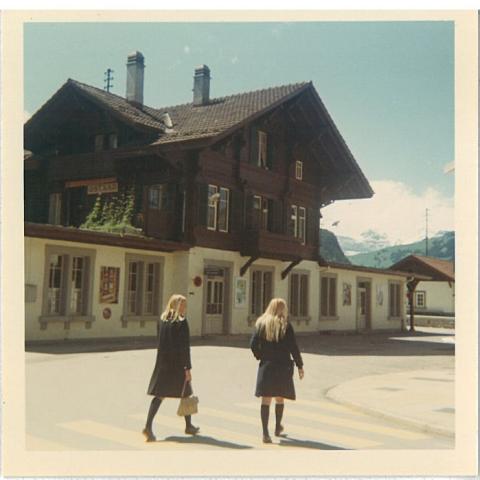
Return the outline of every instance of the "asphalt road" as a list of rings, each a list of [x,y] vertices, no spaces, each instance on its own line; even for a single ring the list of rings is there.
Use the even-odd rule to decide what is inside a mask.
[[[319,335],[298,337],[305,364],[305,377],[302,382],[296,377],[297,401],[286,403],[284,421],[287,437],[275,439],[273,445],[262,445],[258,399],[253,396],[257,363],[251,354],[246,337],[198,339],[192,342],[193,382],[195,393],[200,398],[199,413],[193,421],[201,427],[200,436],[185,436],[183,419],[175,415],[178,400],[166,399],[153,423],[158,442],[146,444],[141,433],[150,399],[145,393],[154,363],[156,351],[151,348],[117,351],[111,346],[69,346],[75,353],[65,353],[65,348],[43,348],[39,351],[26,353],[27,404],[26,419],[26,447],[33,450],[118,450],[261,449],[298,448],[328,450],[355,449],[432,449],[453,448],[453,439],[419,431],[374,417],[328,400],[325,396],[327,390],[346,381],[364,376],[416,370],[454,370],[454,332],[450,330],[424,329],[414,334],[348,335]],[[273,411],[271,421],[273,431]]]

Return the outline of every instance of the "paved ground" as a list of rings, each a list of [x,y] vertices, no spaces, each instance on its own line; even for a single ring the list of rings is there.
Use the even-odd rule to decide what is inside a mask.
[[[298,338],[304,356],[306,377],[303,381],[296,380],[298,401],[286,403],[284,422],[288,436],[277,440],[270,446],[262,445],[258,400],[253,395],[257,364],[249,350],[246,336],[193,340],[192,352],[194,389],[200,400],[200,413],[193,418],[201,428],[201,434],[194,438],[183,435],[183,420],[175,415],[178,400],[166,399],[153,425],[159,441],[147,445],[140,434],[150,399],[145,393],[155,358],[155,351],[148,342],[136,345],[134,350],[119,350],[111,344],[98,345],[72,344],[67,348],[77,353],[65,353],[67,347],[38,349],[27,353],[27,448],[37,450],[82,450],[259,449],[297,448],[320,449],[434,449],[453,448],[454,331],[424,328],[415,333],[363,335],[317,335]],[[427,395],[434,388],[435,395]]]

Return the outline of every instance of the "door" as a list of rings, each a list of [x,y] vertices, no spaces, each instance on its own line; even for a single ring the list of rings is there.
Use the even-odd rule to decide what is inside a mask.
[[[67,222],[69,226],[79,227],[84,222],[89,211],[89,206],[93,207],[91,199],[88,199],[86,186],[78,187],[68,188],[67,193],[67,200],[68,204],[67,209]],[[90,200],[90,204],[87,202]]]
[[[367,287],[358,287],[357,296],[357,326],[358,330],[365,330],[367,326],[368,305],[367,304]]]
[[[175,213],[175,193],[176,189],[174,184],[168,183],[162,183],[147,187],[147,210],[145,230],[147,235],[153,237],[172,240],[175,236],[178,219]]]
[[[226,295],[225,272],[224,270],[220,270],[221,274],[211,275],[207,276],[206,283],[205,321],[204,328],[204,335],[221,334],[225,333],[224,324],[225,326],[226,310],[225,306]]]

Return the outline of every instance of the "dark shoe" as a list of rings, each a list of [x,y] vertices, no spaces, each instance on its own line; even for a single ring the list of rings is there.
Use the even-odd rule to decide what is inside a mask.
[[[281,425],[280,425],[275,428],[275,436],[281,436],[283,431],[284,431],[284,427]]]
[[[144,428],[142,432],[142,433],[145,437],[145,441],[148,442],[155,442],[156,440],[156,438],[151,429]]]
[[[264,433],[263,438],[263,443],[272,443],[272,439],[271,438],[268,434],[266,436]]]
[[[200,430],[200,428],[192,425],[185,427],[185,433],[191,435],[196,435]]]

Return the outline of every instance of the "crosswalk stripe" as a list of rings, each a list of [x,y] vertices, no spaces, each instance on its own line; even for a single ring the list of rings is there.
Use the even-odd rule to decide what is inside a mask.
[[[213,426],[209,424],[202,424],[200,434],[207,436],[211,434],[216,436],[218,441],[224,441],[234,443],[240,443],[244,446],[267,449],[276,448],[271,445],[262,443],[260,432],[259,435],[247,434],[216,426]],[[170,426],[178,425],[178,420],[164,415],[156,414],[154,422],[156,423],[160,423],[161,425]],[[144,417],[144,415],[138,414],[133,414],[129,417],[136,418]]]
[[[425,435],[420,433],[392,427],[379,425],[349,418],[343,418],[332,415],[326,415],[319,413],[307,412],[295,409],[292,404],[292,408],[288,408],[288,416],[314,421],[325,424],[356,430],[383,435],[406,440],[419,440],[429,438]],[[251,409],[258,409],[258,404],[252,402],[250,403],[246,403],[238,404],[239,406]]]
[[[178,449],[184,447],[174,442],[168,442],[160,440],[156,442],[145,442],[141,431],[128,430],[99,422],[90,420],[78,420],[80,421],[67,422],[58,425],[61,427],[82,434],[110,441],[137,449],[149,448],[158,449]]]
[[[302,436],[306,436],[317,441],[327,442],[333,445],[345,448],[361,448],[374,447],[380,445],[381,443],[357,436],[346,435],[335,432],[313,429],[315,428],[288,423],[288,430]],[[203,406],[200,413],[211,417],[220,418],[246,424],[257,426],[259,430],[261,429],[260,418],[256,419],[250,416],[209,408]]]
[[[55,442],[39,437],[34,436],[30,434],[26,434],[26,450],[50,451],[54,450],[55,451],[65,451],[70,449],[67,446],[60,443]]]
[[[361,412],[353,410],[349,407],[341,405],[331,402],[323,400],[316,400],[298,399],[291,402],[292,404],[309,406],[310,407],[320,408],[323,410],[330,410],[336,412],[347,414],[352,414],[356,416],[362,416],[366,417],[366,415]],[[284,404],[288,405],[291,403],[287,400]]]

